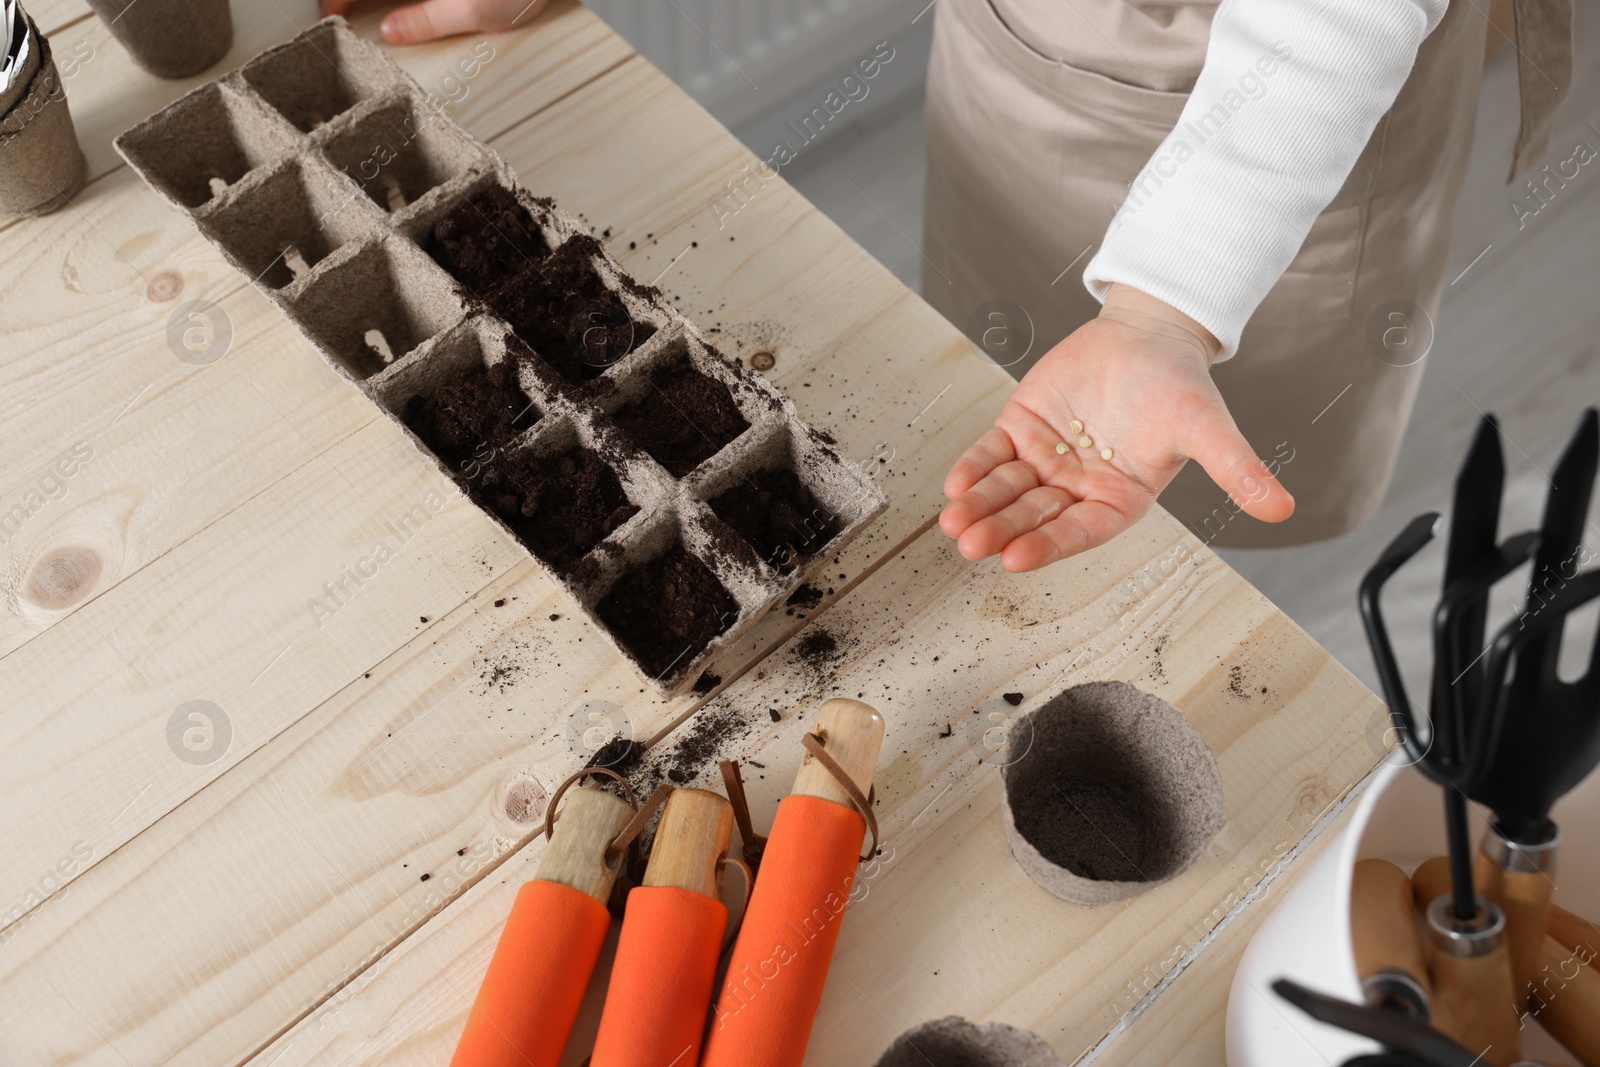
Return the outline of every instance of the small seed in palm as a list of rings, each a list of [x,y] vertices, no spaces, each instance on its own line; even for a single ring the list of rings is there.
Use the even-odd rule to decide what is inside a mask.
[[[1072,433],[1077,434],[1082,434],[1085,425],[1079,420],[1074,419],[1069,424]]]
[[[1080,447],[1087,448],[1092,447],[1093,443],[1092,439],[1088,435],[1084,435],[1079,438],[1079,443]]]
[[[1061,442],[1056,445],[1055,451],[1059,456],[1068,452],[1069,447],[1065,442]]]
[[[1106,447],[1101,449],[1100,454],[1101,458],[1107,461],[1111,460],[1114,454],[1112,448]]]

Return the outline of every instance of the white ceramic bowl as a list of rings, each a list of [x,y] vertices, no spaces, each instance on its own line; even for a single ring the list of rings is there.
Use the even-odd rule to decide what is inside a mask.
[[[1349,898],[1353,867],[1359,859],[1387,858],[1407,871],[1445,850],[1441,791],[1395,751],[1356,803],[1350,821],[1267,917],[1243,954],[1230,991],[1226,1023],[1226,1051],[1229,1067],[1328,1067],[1360,1053],[1376,1051],[1376,1044],[1314,1021],[1271,992],[1271,981],[1284,976],[1315,989],[1359,1003],[1361,996],[1350,941]],[[1600,917],[1600,774],[1591,774],[1557,804],[1552,814],[1562,832],[1554,901],[1583,916]],[[1532,1025],[1524,1033],[1524,1056],[1533,1060],[1548,1057],[1563,1062],[1571,1060],[1545,1033]],[[1473,809],[1473,847],[1485,826],[1482,813]]]

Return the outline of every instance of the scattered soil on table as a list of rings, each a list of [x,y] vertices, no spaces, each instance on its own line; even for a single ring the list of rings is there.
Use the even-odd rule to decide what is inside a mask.
[[[486,297],[495,287],[507,281],[532,263],[550,255],[549,246],[530,213],[511,191],[496,184],[453,209],[435,223],[426,250],[454,278],[476,294]]]
[[[827,665],[838,652],[838,643],[836,638],[825,630],[815,629],[806,634],[796,646],[796,653],[807,665],[820,667]]]
[[[607,742],[587,761],[584,768],[594,768],[598,767],[608,769],[626,778],[639,767],[646,752],[645,747],[636,740],[619,736]]]
[[[681,544],[624,576],[596,608],[596,614],[650,674],[659,677],[692,659],[735,621],[739,610],[736,602],[705,564],[687,553]]]
[[[674,476],[681,478],[744,432],[749,425],[737,409],[726,386],[700,373],[685,361],[656,368],[651,377],[652,388],[644,398],[620,408],[612,418],[625,435],[664,466]]]
[[[709,693],[721,683],[722,679],[720,675],[707,671],[700,676],[693,685],[693,692],[699,695],[703,695]]]
[[[694,780],[705,768],[713,763],[732,747],[732,743],[750,732],[753,725],[735,709],[727,708],[715,714],[698,719],[688,733],[665,753],[660,768],[667,778],[677,784]]]
[[[534,554],[561,572],[571,568],[608,535],[639,511],[627,498],[616,473],[596,454],[581,446],[555,456],[535,457],[524,454],[494,457],[468,487],[474,500],[502,519]]]
[[[450,379],[428,396],[412,396],[404,411],[404,422],[432,451],[453,468],[457,468],[480,450],[498,448],[535,423],[540,418],[529,397],[519,388],[515,364],[509,359],[489,367],[475,366]]]
[[[792,470],[777,469],[758,472],[739,481],[709,503],[714,513],[743,537],[767,563],[781,572],[789,572],[822,549],[839,533],[839,527],[832,513],[820,504]]]
[[[1006,703],[1014,707],[1020,705],[1024,699],[1024,694],[1017,692],[1010,692],[1002,695]]]
[[[812,609],[819,605],[824,595],[822,591],[810,583],[803,583],[786,599],[786,606],[807,610]]]
[[[653,335],[656,327],[646,322],[635,323],[618,295],[606,287],[590,260],[601,248],[593,237],[581,235],[570,238],[546,258],[528,265],[516,278],[498,288],[490,298],[491,306],[511,324],[515,332],[566,380],[577,385],[595,378]]]

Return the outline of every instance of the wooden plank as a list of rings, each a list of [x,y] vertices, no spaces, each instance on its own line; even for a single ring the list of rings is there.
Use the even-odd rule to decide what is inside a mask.
[[[1368,727],[1378,702],[1303,634],[1159,511],[1111,546],[1037,576],[1014,576],[958,560],[944,539],[930,532],[806,630],[826,629],[843,651],[828,663],[789,645],[688,723],[729,722],[726,747],[765,766],[746,766],[755,818],[764,825],[793,776],[810,710],[829,695],[862,696],[884,710],[891,729],[876,782],[884,848],[878,864],[863,869],[806,1061],[813,1064],[870,1063],[902,1028],[949,1013],[1001,1019],[1042,1033],[1069,1061],[1097,1042],[1198,941],[1377,759]],[[1110,677],[1129,680],[1181,707],[1219,758],[1229,822],[1190,872],[1125,904],[1089,910],[1059,902],[1031,884],[1007,855],[1000,826],[998,777],[984,735],[1013,712],[1005,693],[1044,694],[1073,682]],[[516,888],[534,869],[539,846],[533,841],[263,1051],[254,1063],[439,1063],[446,1059]],[[1121,575],[1157,571],[1180,544],[1194,551],[1194,562],[1131,600]],[[708,760],[688,781],[705,783],[716,775]]]
[[[1159,996],[1134,1018],[1128,1028],[1104,1046],[1093,1062],[1098,1067],[1165,1067],[1178,1062],[1195,1067],[1225,1067],[1225,1028],[1228,997],[1235,971],[1246,947],[1265,919],[1349,822],[1349,808],[1311,840],[1288,868],[1272,884],[1268,892],[1241,911]],[[1287,1014],[1295,1010],[1281,1004]]]
[[[91,17],[93,13],[84,0],[29,0],[25,9],[38,27],[47,37],[56,34],[59,30],[74,22]]]

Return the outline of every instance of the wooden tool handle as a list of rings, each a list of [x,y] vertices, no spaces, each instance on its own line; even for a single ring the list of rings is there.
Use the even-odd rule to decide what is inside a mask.
[[[1582,950],[1568,949],[1551,936],[1541,938],[1537,969],[1533,978],[1533,993],[1528,1012],[1585,1067],[1600,1067],[1600,972],[1583,964],[1593,956]]]
[[[731,803],[719,794],[701,789],[684,788],[675,790],[668,799],[660,819],[643,882],[644,886],[681,888],[715,898],[719,896],[717,864],[726,853],[731,838],[733,814]]]
[[[1595,962],[1600,956],[1600,926],[1557,905],[1551,904],[1547,929],[1550,936],[1565,948],[1582,953],[1581,957],[1592,967],[1600,967],[1600,963]]]
[[[1478,898],[1481,906],[1492,911],[1497,924],[1491,930],[1465,938],[1451,937],[1450,898],[1448,859],[1438,856],[1420,865],[1412,875],[1414,897],[1428,919],[1432,1026],[1475,1053],[1482,1053],[1484,1062],[1499,1067],[1510,1067],[1520,1061],[1520,1015],[1512,987],[1510,958],[1505,944],[1503,918],[1487,898]]]
[[[1521,997],[1525,996],[1537,969],[1547,928],[1554,884],[1554,862],[1557,839],[1544,846],[1525,848],[1507,841],[1491,826],[1486,829],[1473,865],[1475,890],[1499,904],[1506,921],[1508,950],[1511,960],[1514,991]]]
[[[559,813],[550,841],[541,858],[536,878],[568,886],[593,897],[603,904],[608,900],[621,863],[620,857],[607,864],[605,851],[632,816],[632,808],[625,800],[595,787],[579,787],[569,792]]]
[[[1376,1006],[1396,1006],[1419,1019],[1428,1019],[1430,992],[1424,946],[1415,920],[1412,882],[1400,868],[1384,859],[1361,860],[1354,867],[1350,913],[1354,958],[1368,1001]]]
[[[860,701],[844,698],[834,698],[823,703],[817,711],[815,732],[820,736],[828,753],[842,768],[864,796],[870,789],[885,731],[884,719],[876,709]],[[808,753],[803,760],[791,791],[795,795],[807,795],[829,800],[847,807],[854,807],[850,797],[830,771]]]

